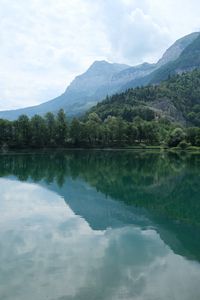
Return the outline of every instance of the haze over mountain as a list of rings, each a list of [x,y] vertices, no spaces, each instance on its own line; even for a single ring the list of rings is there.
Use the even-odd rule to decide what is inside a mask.
[[[30,117],[36,114],[43,115],[49,111],[53,112],[57,112],[60,108],[64,109],[68,117],[79,115],[83,113],[98,102],[104,99],[108,95],[112,95],[127,89],[127,88],[134,87],[151,83],[157,83],[166,78],[171,74],[187,71],[200,67],[200,36],[197,31],[178,40],[167,50],[159,61],[155,64],[150,64],[146,63],[133,67],[121,64],[114,64],[104,61],[95,61],[85,73],[76,77],[61,96],[37,106],[8,111],[0,111],[0,118],[14,120],[22,114],[26,114]]]

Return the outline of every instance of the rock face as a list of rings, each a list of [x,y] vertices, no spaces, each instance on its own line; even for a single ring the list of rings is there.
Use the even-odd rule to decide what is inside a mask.
[[[116,74],[112,77],[112,82],[113,86],[114,84],[118,86],[119,87],[121,87],[125,85],[133,80],[139,79],[153,72],[156,68],[156,64],[152,64],[144,63],[143,64],[133,67],[131,67],[120,72]]]
[[[159,83],[163,80],[167,79],[169,75],[172,75],[177,73],[181,73],[185,71],[191,71],[196,68],[200,68],[200,33],[196,32],[182,38],[178,40],[166,51],[162,57],[156,64],[152,65],[151,71],[143,75],[144,76],[134,78],[123,86],[121,90],[125,90],[129,88],[133,88],[137,86]]]
[[[117,78],[121,77],[121,82],[119,82],[124,84],[124,85],[122,89],[124,89],[141,85],[145,85],[151,78],[151,74],[152,74],[161,68],[177,60],[185,49],[191,44],[198,38],[199,34],[200,33],[196,32],[188,35],[178,40],[168,49],[166,51],[163,55],[161,59],[155,64],[151,64],[145,63],[141,65],[124,70],[115,76]]]
[[[163,98],[156,101],[155,101],[149,105],[150,107],[151,108],[160,115],[165,117],[169,120],[173,122],[175,122],[175,121],[183,125],[186,125],[186,121],[184,117],[183,116],[182,112],[179,111],[172,102],[167,98]]]
[[[150,83],[156,83],[166,78],[171,73],[181,72],[185,70],[193,69],[197,66],[200,66],[200,41],[199,33],[193,33],[175,42],[164,54],[162,58],[155,64],[150,64],[146,63],[132,67],[121,64],[114,64],[103,61],[95,61],[86,72],[79,76],[77,76],[62,95],[54,99],[37,106],[21,109],[9,111],[4,111],[0,112],[0,118],[5,118],[11,120],[18,118],[20,114],[25,114],[30,117],[36,114],[43,115],[49,111],[56,112],[61,108],[65,109],[66,114],[70,117],[84,113],[89,108],[105,98],[107,95],[111,95],[129,88],[147,84]]]
[[[169,75],[180,74],[184,72],[188,72],[200,67],[200,34],[198,33],[196,38],[185,48],[183,50],[177,59],[173,61],[169,62],[153,72],[150,75],[147,79],[148,83],[158,83],[162,81],[167,79]]]
[[[81,75],[76,77],[75,79],[67,89],[66,91],[73,92],[81,91],[83,93],[89,95],[87,96],[91,96],[96,93],[96,91],[100,88],[98,87],[107,86],[112,79],[112,77],[125,69],[129,68],[129,66],[127,65],[115,64],[111,64],[105,61],[95,61],[91,66],[85,73]]]
[[[159,61],[158,60],[157,66],[160,67],[172,61],[174,61],[179,58],[179,57],[185,48],[189,46],[199,35],[199,32],[194,32],[178,40],[167,50]]]

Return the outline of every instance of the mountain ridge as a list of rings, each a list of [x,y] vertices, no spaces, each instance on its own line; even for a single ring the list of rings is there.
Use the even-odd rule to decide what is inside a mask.
[[[154,64],[145,63],[132,67],[124,64],[110,63],[104,60],[100,61],[96,61],[89,67],[85,73],[77,76],[67,88],[63,94],[53,99],[39,105],[15,110],[4,111],[0,111],[0,118],[3,118],[11,120],[18,118],[21,114],[25,114],[31,117],[36,114],[43,115],[49,111],[56,113],[60,108],[64,109],[68,117],[79,116],[91,107],[104,99],[107,95],[110,96],[126,89],[155,82],[154,77],[159,76],[159,70],[164,70],[176,61],[178,60],[181,55],[185,56],[184,52],[187,47],[194,43],[194,41],[200,37],[199,32],[194,32],[178,40],[169,48],[165,52],[161,58]]]

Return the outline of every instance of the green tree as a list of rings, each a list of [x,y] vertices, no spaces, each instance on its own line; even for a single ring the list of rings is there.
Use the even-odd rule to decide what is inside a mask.
[[[50,112],[48,112],[45,116],[45,124],[47,131],[47,145],[54,147],[56,144],[56,122],[54,114]]]
[[[22,147],[26,147],[30,146],[31,138],[31,127],[29,119],[26,115],[21,115],[18,119],[14,124],[15,124],[15,137],[16,137],[15,141],[17,145],[17,146]]]
[[[86,137],[88,141],[91,145],[94,145],[98,143],[99,142],[100,134],[100,130],[101,120],[96,113],[91,113],[90,115],[89,113],[88,119],[85,125],[85,129]]]
[[[46,128],[44,119],[40,116],[38,115],[36,115],[31,118],[30,126],[31,124],[31,144],[33,147],[40,148],[45,146],[47,141],[47,128]]]
[[[128,139],[128,143],[131,145],[135,143],[137,141],[138,137],[138,130],[134,123],[129,123],[127,126],[127,134],[126,134]]]
[[[80,121],[76,118],[73,118],[72,123],[71,121],[70,132],[70,137],[73,144],[77,146],[80,145],[82,132],[82,129]]]
[[[69,135],[68,125],[65,113],[63,109],[60,109],[58,113],[57,112],[56,123],[56,141],[58,146],[65,146],[67,143]]]
[[[118,123],[117,118],[113,116],[108,116],[104,122],[106,130],[105,129],[106,133],[106,139],[108,144],[112,144],[116,141],[117,137]]]
[[[181,141],[185,140],[186,136],[186,135],[182,128],[176,128],[170,133],[167,143],[169,147],[177,147]]]
[[[196,127],[191,127],[187,129],[187,141],[190,143],[194,146],[200,146],[200,128]]]
[[[13,126],[12,122],[11,122],[7,120],[0,119],[0,147],[2,148],[6,148],[12,145],[14,141],[14,133]]]

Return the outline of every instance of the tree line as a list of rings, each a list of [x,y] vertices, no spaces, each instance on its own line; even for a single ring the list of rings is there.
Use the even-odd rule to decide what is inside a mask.
[[[185,148],[190,145],[195,146],[200,146],[200,128],[196,127],[187,128],[183,128],[179,125],[171,123],[166,118],[155,119],[148,121],[137,116],[131,121],[127,121],[121,117],[109,116],[105,119],[101,119],[96,112],[92,112],[83,119],[79,119],[75,118],[68,122],[65,112],[62,108],[56,115],[49,112],[44,117],[36,115],[29,119],[26,115],[21,115],[17,120],[11,121],[0,119],[0,146],[2,149],[13,148],[40,148],[95,147],[123,147],[139,145],[143,147],[146,145],[163,145],[171,147],[175,147],[179,146]]]

